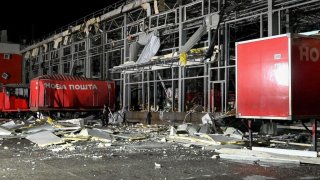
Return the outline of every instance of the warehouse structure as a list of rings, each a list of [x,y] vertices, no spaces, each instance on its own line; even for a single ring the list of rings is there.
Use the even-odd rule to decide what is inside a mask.
[[[265,37],[279,34],[309,32],[320,28],[320,0],[135,0],[119,1],[119,2],[87,16],[56,31],[41,41],[31,45],[22,50],[24,61],[23,81],[28,84],[32,78],[42,75],[53,74],[67,74],[105,80],[115,80],[117,89],[116,94],[118,110],[125,107],[132,111],[159,111],[185,112],[196,107],[203,107],[204,111],[211,112],[226,112],[234,108],[235,94],[235,42]]]

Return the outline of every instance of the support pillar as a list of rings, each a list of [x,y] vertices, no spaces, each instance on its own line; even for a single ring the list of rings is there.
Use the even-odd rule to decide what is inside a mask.
[[[290,21],[290,11],[288,8],[286,11],[286,20],[285,25],[286,29],[286,33],[290,33],[291,32]]]
[[[150,71],[147,71],[147,101],[148,107],[147,105],[147,110],[150,111],[151,110],[150,106],[151,107],[150,103],[151,101],[150,102],[151,97],[149,96],[151,96],[150,87]]]
[[[158,105],[157,102],[158,104],[157,99],[158,99],[157,94],[157,80],[156,82],[157,78],[157,70],[155,70],[153,71],[154,83],[153,94],[154,100],[153,105],[156,110],[156,106]]]
[[[249,148],[252,149],[253,142],[252,129],[252,120],[250,120],[252,119],[248,120],[248,124],[249,138]]]
[[[268,0],[268,36],[278,35],[279,34],[279,30],[280,22],[279,24],[280,11],[279,11],[275,13],[273,13],[273,10],[274,0]]]
[[[179,72],[178,89],[179,92],[178,97],[178,111],[180,112],[184,112],[184,89],[184,77],[185,67],[180,66],[179,68]],[[185,18],[184,15],[183,8],[180,4],[179,9],[179,50],[181,50],[186,41],[186,32],[184,29],[184,25],[183,23]]]
[[[91,68],[92,64],[90,63],[92,63],[91,58],[89,55],[90,54],[89,51],[90,46],[89,45],[89,38],[86,38],[85,43],[86,51],[85,49],[86,53],[85,66],[85,77],[90,78],[91,78],[92,73],[90,72],[92,72]]]
[[[176,95],[175,87],[176,89],[175,84],[175,80],[174,82],[175,76],[175,72],[176,74],[175,70],[177,69],[173,68],[171,69],[172,71],[171,76],[172,82],[171,80],[172,87],[171,85],[172,89],[172,112],[175,112],[175,106],[176,108],[175,99],[175,93]]]
[[[264,32],[263,29],[264,31],[263,20],[263,15],[260,15],[260,38],[263,38],[264,34],[263,36]]]
[[[123,59],[121,63],[122,65],[125,62],[127,62],[128,52],[127,54],[128,48],[128,43],[127,36],[128,38],[127,29],[127,13],[124,13],[124,22],[122,34],[123,35],[124,45]]]
[[[317,119],[313,119],[312,122],[312,149],[313,151],[317,151]]]
[[[145,95],[146,94],[145,91],[145,82],[144,84],[145,79],[144,75],[144,71],[140,72],[142,73],[141,76],[142,80],[141,81],[141,85],[140,83],[142,90],[142,109],[145,110],[146,108],[145,104],[146,100]]]

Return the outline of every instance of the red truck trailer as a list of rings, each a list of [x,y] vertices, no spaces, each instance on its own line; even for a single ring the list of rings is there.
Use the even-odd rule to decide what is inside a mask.
[[[313,141],[313,148],[316,149],[317,136],[317,120],[320,116],[320,80],[319,76],[320,72],[320,39],[316,37],[288,34],[247,41],[236,43],[236,59],[237,63],[236,74],[236,114],[237,118],[257,119],[298,120],[313,119],[312,137]],[[249,119],[249,130],[251,123]]]
[[[9,84],[1,86],[0,91],[0,111],[3,113],[18,112],[29,111],[29,105],[28,107],[29,97],[29,89],[28,85],[20,84]]]
[[[112,81],[103,81],[85,78],[83,77],[77,77],[65,75],[45,75],[32,79],[30,83],[30,110],[33,111],[88,111],[101,110],[106,104],[111,110],[115,109],[115,83]]]
[[[237,52],[237,84],[236,82],[237,90],[236,100],[237,110],[237,117],[242,118],[269,119],[279,119],[284,120],[301,119],[320,118],[320,80],[319,76],[320,70],[320,39],[313,37],[309,37],[297,35],[287,34],[272,37],[241,42],[236,44]]]

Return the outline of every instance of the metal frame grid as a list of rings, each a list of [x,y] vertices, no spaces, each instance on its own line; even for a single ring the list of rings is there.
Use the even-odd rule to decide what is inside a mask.
[[[189,105],[191,98],[195,104],[203,106],[206,112],[225,112],[234,108],[235,78],[235,43],[241,41],[287,33],[297,33],[315,30],[320,28],[320,0],[249,0],[245,1],[205,0],[186,0],[182,1],[168,0],[148,0],[134,1],[122,1],[105,8],[61,28],[50,34],[41,41],[31,45],[21,51],[24,57],[24,80],[26,84],[34,77],[45,74],[69,74],[91,78],[115,80],[117,89],[117,104],[119,109],[125,107],[134,111],[156,109],[158,105],[163,111],[165,107],[167,88],[171,88],[172,93],[170,109],[165,110],[181,112],[190,110]],[[217,30],[210,26],[206,27],[206,31],[198,42],[194,44],[193,49],[201,48],[205,51],[211,43],[214,31],[218,31],[215,56],[209,61],[203,61],[204,52],[197,53],[188,53],[188,65],[181,66],[177,55],[190,37],[209,19],[214,18],[225,8],[232,7],[234,8],[222,15],[221,27]],[[143,64],[129,63],[130,46],[138,41],[142,34],[155,32],[160,39],[160,49],[152,60]]]

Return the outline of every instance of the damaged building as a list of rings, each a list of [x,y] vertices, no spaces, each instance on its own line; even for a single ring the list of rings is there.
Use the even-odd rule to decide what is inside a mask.
[[[319,130],[317,122],[320,117],[320,98],[318,94],[320,61],[320,0],[121,0],[59,29],[39,41],[24,47],[21,51],[22,57],[22,84],[6,84],[1,86],[0,97],[0,155],[3,160],[0,164],[0,177],[12,179],[30,178],[47,179],[93,179],[277,179],[319,179],[320,152],[317,148]],[[0,77],[11,79],[2,72],[0,67]],[[14,74],[3,68],[9,75]],[[7,40],[1,36],[1,41]]]
[[[135,1],[120,1],[64,27],[42,40],[23,49],[24,64],[23,81],[28,84],[32,78],[42,75],[53,74],[65,74],[105,80],[114,80],[116,84],[116,103],[118,109],[126,109],[132,112],[144,111],[181,113],[181,119],[185,118],[185,112],[196,109],[206,112],[226,112],[235,108],[235,76],[236,70],[235,43],[241,41],[288,33],[301,33],[319,29],[319,1],[310,0],[306,1],[298,0],[285,1],[277,0],[262,1],[258,0],[234,0],[230,1],[214,0],[183,1],[157,0],[137,0]],[[131,116],[138,118],[142,116],[138,113]],[[163,118],[161,114],[153,117]]]

